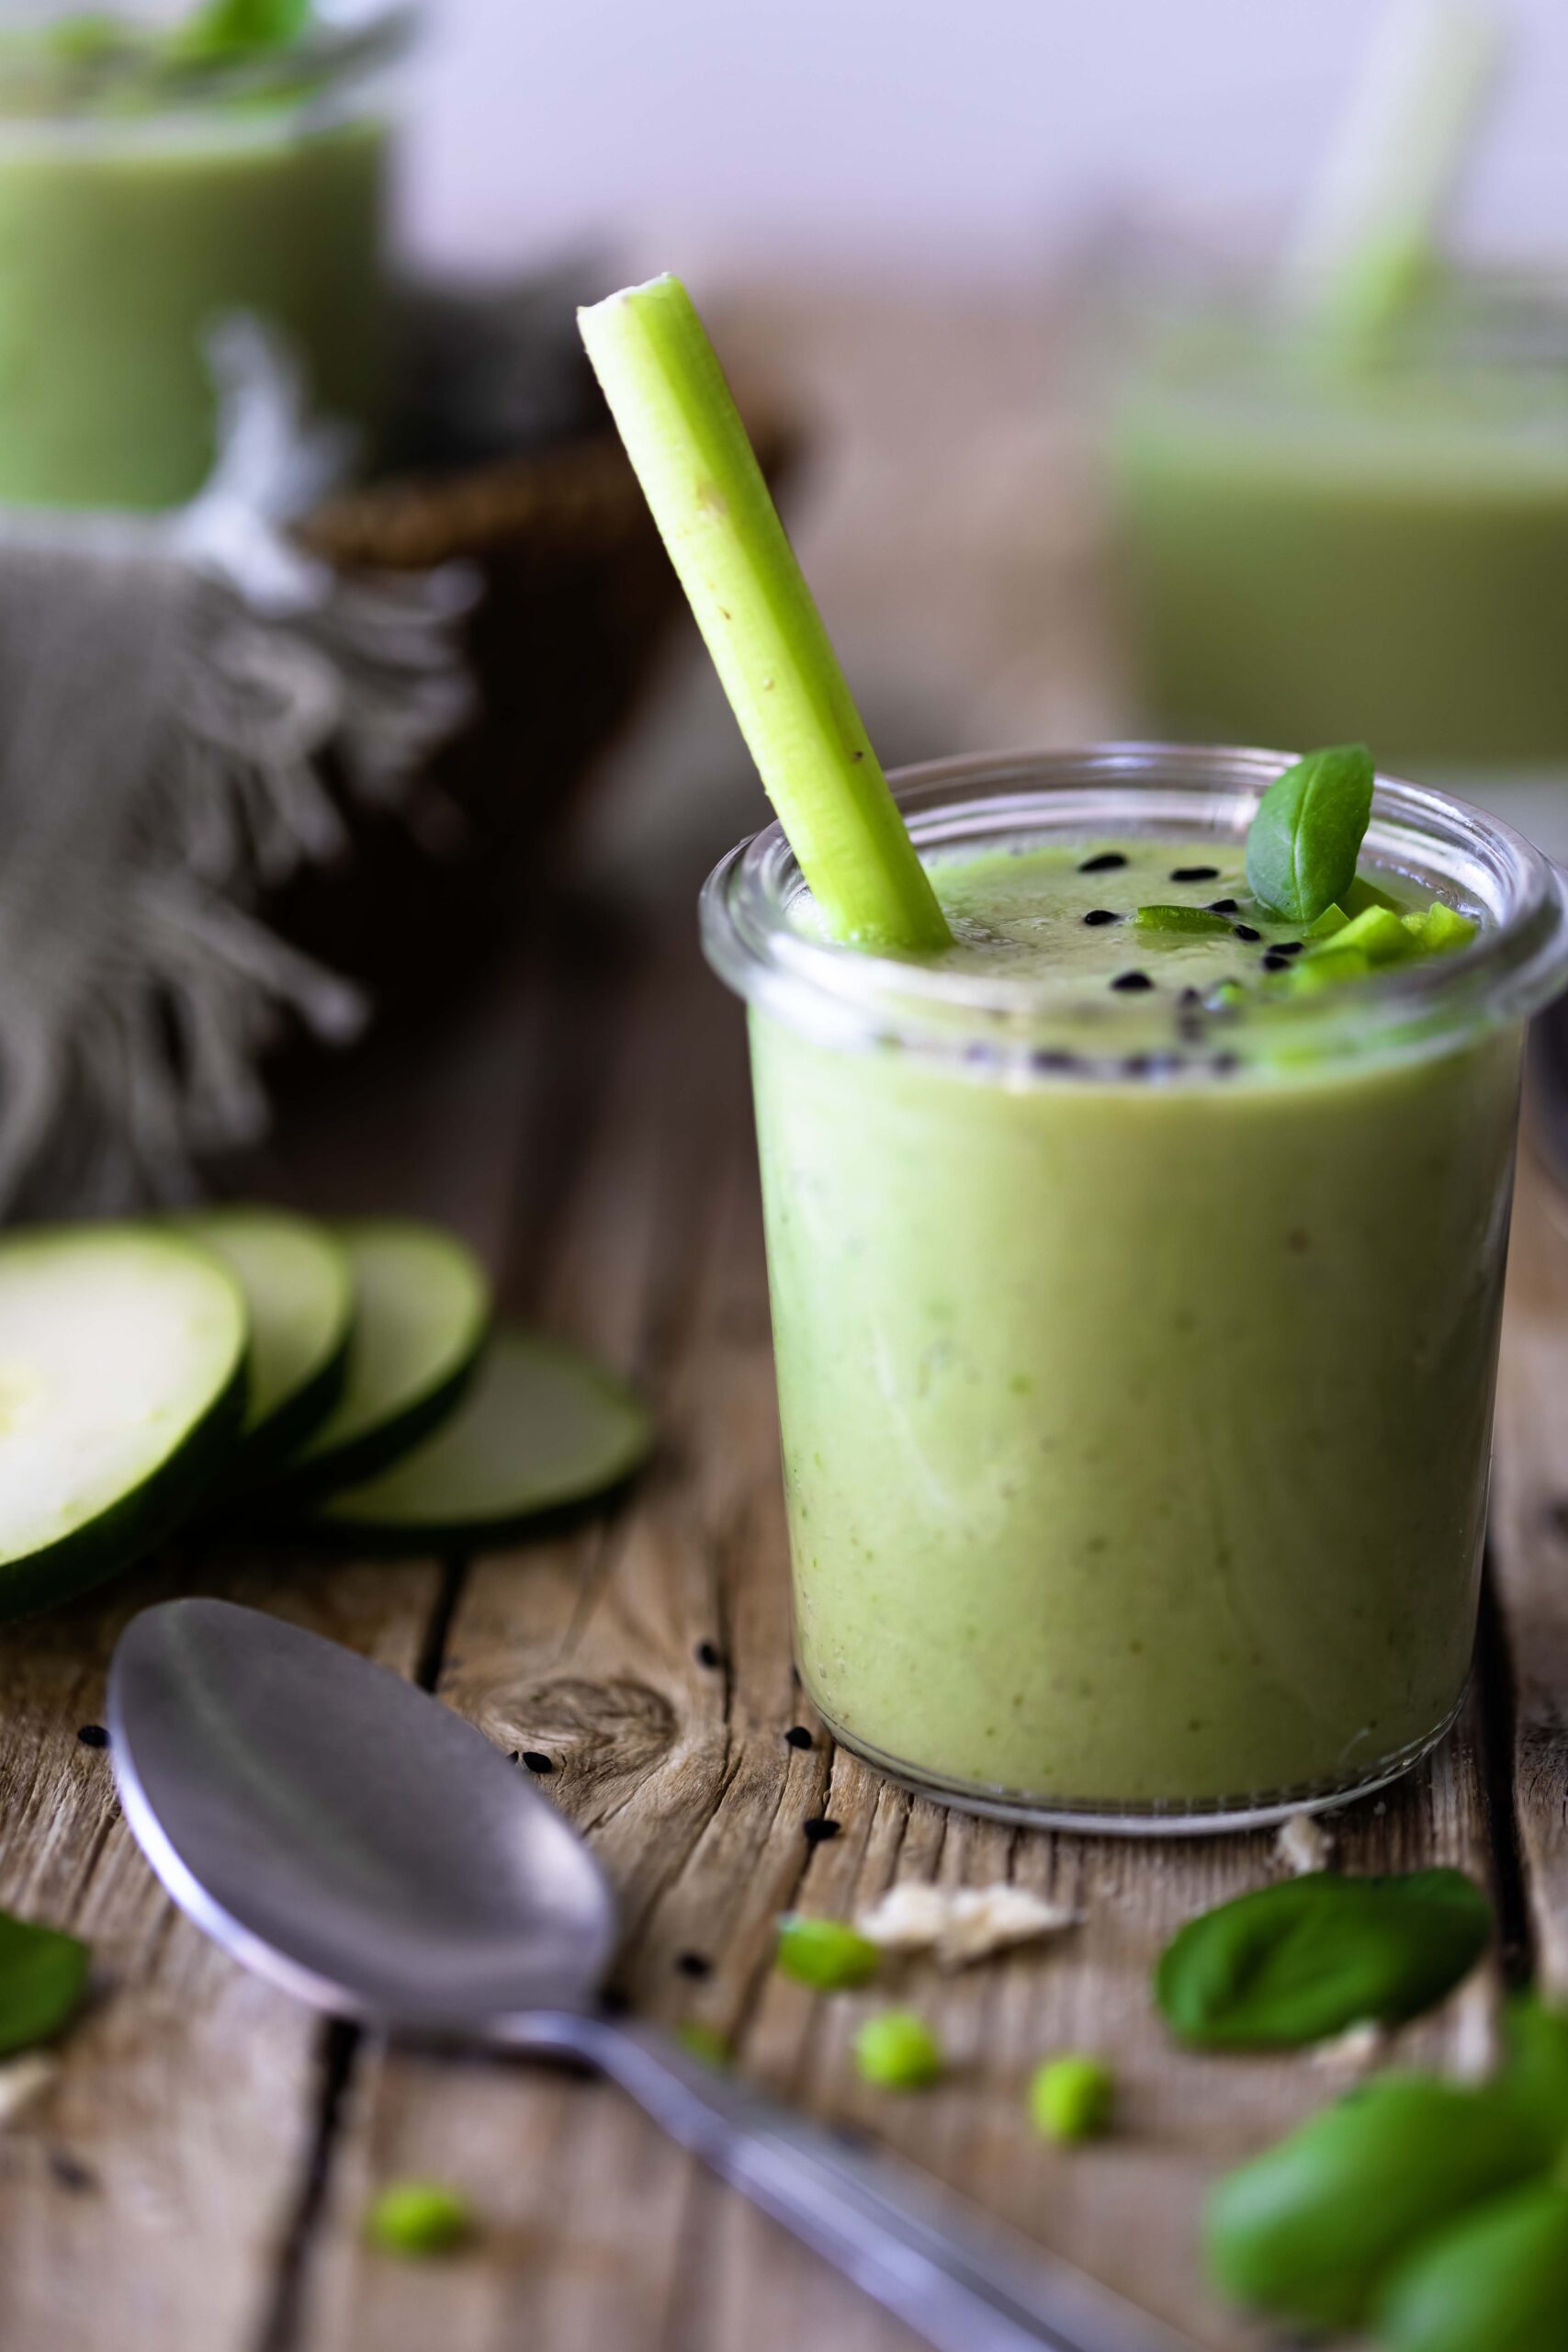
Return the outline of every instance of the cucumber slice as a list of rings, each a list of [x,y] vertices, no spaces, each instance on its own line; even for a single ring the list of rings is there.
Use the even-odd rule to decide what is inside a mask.
[[[333,1227],[347,1254],[354,1287],[355,1318],[343,1391],[333,1409],[279,1471],[272,1490],[291,1505],[378,1473],[436,1425],[456,1401],[475,1365],[487,1335],[491,1303],[488,1281],[477,1260],[460,1240],[442,1229],[411,1221],[367,1218]]]
[[[243,1290],[229,1270],[199,1243],[165,1227],[107,1224],[22,1232],[0,1241],[0,1617],[12,1617],[60,1602],[107,1577],[157,1543],[192,1507],[231,1453],[245,1410],[248,1323]]]
[[[496,1335],[467,1396],[448,1420],[376,1479],[332,1494],[319,1508],[321,1520],[334,1530],[371,1540],[399,1537],[421,1544],[498,1536],[543,1511],[586,1499],[621,1480],[646,1456],[651,1443],[652,1425],[644,1406],[624,1385],[575,1351],[525,1329],[504,1329]]]
[[[250,1313],[251,1335],[248,1406],[240,1447],[222,1481],[226,1496],[255,1484],[270,1466],[300,1445],[335,1403],[344,1386],[353,1318],[353,1280],[347,1251],[335,1237],[319,1225],[278,1208],[244,1204],[194,1212],[178,1219],[180,1229],[192,1234],[223,1260],[243,1287]]]

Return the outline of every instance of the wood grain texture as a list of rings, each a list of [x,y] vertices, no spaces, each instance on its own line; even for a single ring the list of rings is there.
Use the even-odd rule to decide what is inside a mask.
[[[1526,1917],[1539,1982],[1560,1997],[1568,1998],[1568,1204],[1538,1162],[1526,1157],[1518,1183],[1500,1383],[1494,1475],[1494,1566],[1513,1691],[1512,1778]]]
[[[1158,1950],[1186,1917],[1280,1870],[1271,1838],[1142,1844],[1016,1832],[910,1799],[832,1747],[807,1710],[790,1673],[787,1577],[761,1238],[739,1017],[677,935],[625,981],[600,1102],[545,1260],[522,1244],[519,1305],[593,1344],[653,1391],[664,1440],[660,1461],[616,1516],[471,1566],[454,1611],[438,1689],[502,1747],[550,1758],[549,1791],[589,1833],[620,1891],[626,1927],[617,1986],[645,2015],[712,2026],[732,2042],[736,2064],[784,2097],[883,2140],[1224,2352],[1261,2340],[1208,2300],[1197,2270],[1197,2220],[1204,2182],[1339,2088],[1343,2079],[1314,2061],[1214,2060],[1173,2052],[1151,2009],[1147,1976]],[[305,2301],[307,2352],[413,2352],[436,2326],[464,2352],[518,2342],[591,2352],[732,2352],[740,2344],[809,2340],[886,2352],[908,2339],[671,2149],[608,2088],[554,2075],[378,2050],[366,2054],[344,2120]],[[1009,1877],[1082,1909],[1084,1924],[1051,1947],[949,1978],[911,1965],[896,1987],[936,2022],[952,2064],[941,2089],[902,2101],[860,2085],[850,2048],[855,2027],[889,1990],[821,1998],[772,1973],[775,1916],[792,1905],[843,1917],[909,1877],[973,1884]],[[1336,1823],[1339,1857],[1355,1870],[1452,1860],[1486,1881],[1490,1869],[1478,1704],[1443,1754],[1394,1794],[1348,1810]],[[378,2183],[430,2172],[460,2183],[485,2223],[471,2252],[420,2278],[360,2245],[359,2216]],[[1023,2111],[1023,2086],[1040,2058],[1064,2048],[1093,2048],[1112,2060],[1122,2089],[1118,2133],[1103,2145],[1065,2153],[1042,2144]],[[1400,2053],[1479,2063],[1488,2052],[1495,1980],[1486,1973],[1437,2020],[1401,2038]],[[836,1821],[839,1836],[812,1845],[805,1823]],[[811,1729],[809,1749],[785,1741],[794,1724]],[[558,1020],[579,1027],[568,984]]]

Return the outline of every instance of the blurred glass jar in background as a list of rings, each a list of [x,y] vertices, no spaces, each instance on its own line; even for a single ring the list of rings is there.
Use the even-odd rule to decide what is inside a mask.
[[[0,34],[0,502],[155,509],[190,497],[213,459],[215,401],[202,338],[217,316],[242,309],[280,329],[303,367],[312,408],[355,424],[372,449],[386,390],[388,354],[387,220],[397,74],[415,14],[405,0],[319,0],[291,40],[229,42],[213,9],[196,14],[147,1],[104,11],[46,0]]]
[[[1235,305],[1171,326],[1124,371],[1109,435],[1111,499],[1134,688],[1145,723],[1177,737],[1290,745],[1362,738],[1393,767],[1451,783],[1521,821],[1558,854],[1568,849],[1568,310],[1546,290],[1501,281],[1452,287],[1371,345],[1353,351]]]

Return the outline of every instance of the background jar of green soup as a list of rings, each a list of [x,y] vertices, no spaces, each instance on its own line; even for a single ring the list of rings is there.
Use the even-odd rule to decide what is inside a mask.
[[[1550,864],[1503,826],[1444,795],[1380,779],[1361,869],[1464,907],[1483,927],[1465,953],[1231,1016],[1224,1038],[1150,1051],[1153,993],[1095,993],[972,956],[963,970],[870,956],[825,942],[777,826],[734,851],[713,874],[702,902],[707,956],[749,1003],[800,1670],[833,1736],[897,1778],[973,1809],[1050,1823],[1151,1830],[1258,1821],[1375,1785],[1404,1770],[1442,1735],[1461,1700],[1472,1642],[1524,1021],[1568,979],[1563,895]],[[1116,745],[1081,752],[942,763],[898,778],[902,806],[940,888],[982,855],[1111,843],[1179,871],[1236,868],[1258,797],[1285,763],[1263,752]]]
[[[1132,687],[1145,720],[1164,734],[1241,741],[1367,740],[1396,768],[1433,777],[1497,810],[1558,855],[1568,854],[1568,672],[1559,655],[1568,627],[1568,287],[1501,278],[1468,280],[1357,346],[1325,342],[1257,302],[1233,301],[1168,321],[1123,366],[1110,412],[1107,469]]]
[[[70,3],[28,13],[0,36],[0,503],[158,509],[194,495],[212,462],[217,409],[204,337],[223,314],[245,311],[277,331],[300,366],[311,407],[355,426],[368,454],[382,417],[388,370],[387,216],[398,75],[415,20],[408,0],[340,0],[316,7],[292,40],[202,51],[187,19],[132,5],[88,14]]]

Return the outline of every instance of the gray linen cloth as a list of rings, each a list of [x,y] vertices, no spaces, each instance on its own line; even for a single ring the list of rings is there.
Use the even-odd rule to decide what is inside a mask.
[[[475,585],[460,566],[421,575],[342,576],[301,553],[286,528],[342,476],[351,451],[340,429],[307,421],[290,357],[254,320],[236,316],[215,329],[209,351],[220,394],[219,457],[209,484],[189,506],[156,516],[0,510],[0,1212],[55,1213],[187,1193],[196,1157],[253,1141],[268,1119],[258,1063],[285,1011],[326,1040],[347,1040],[367,1018],[359,992],[269,933],[252,910],[258,889],[342,847],[342,823],[318,774],[325,751],[356,797],[391,806],[426,756],[467,715],[471,695],[458,639]]]

